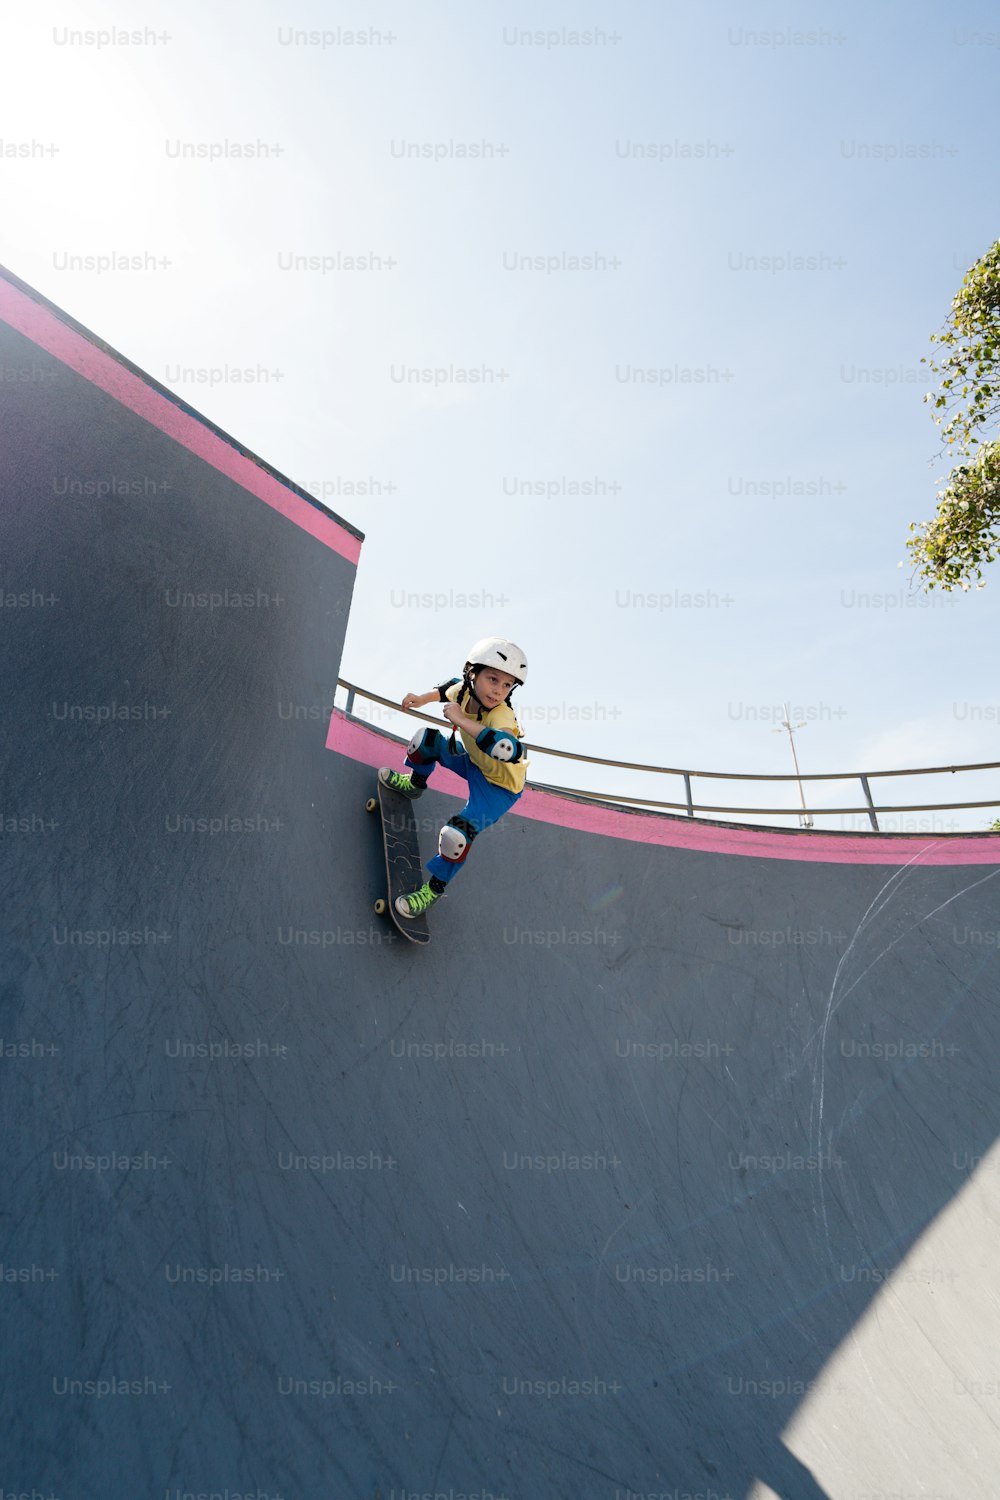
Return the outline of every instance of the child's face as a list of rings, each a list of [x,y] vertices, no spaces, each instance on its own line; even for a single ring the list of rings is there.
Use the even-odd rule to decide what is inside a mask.
[[[478,673],[475,680],[476,694],[485,708],[491,709],[503,702],[516,683],[516,679],[491,667],[484,667]]]

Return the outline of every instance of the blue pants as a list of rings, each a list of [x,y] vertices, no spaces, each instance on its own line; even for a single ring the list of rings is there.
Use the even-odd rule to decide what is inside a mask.
[[[428,779],[438,763],[462,777],[469,785],[469,799],[457,816],[479,833],[496,823],[519,799],[522,794],[510,792],[490,782],[464,751],[452,752],[448,747],[448,738],[439,732],[433,760],[416,761],[408,755],[405,762],[418,777]],[[473,844],[471,838],[460,859],[449,859],[439,853],[427,862],[426,868],[431,876],[446,884],[459,872]]]

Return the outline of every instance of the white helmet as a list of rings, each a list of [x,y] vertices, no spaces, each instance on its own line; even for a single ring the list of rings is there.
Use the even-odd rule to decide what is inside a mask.
[[[505,638],[497,637],[488,637],[477,642],[470,650],[467,660],[471,666],[491,666],[514,678],[521,686],[526,682],[527,664],[524,653],[520,647]]]

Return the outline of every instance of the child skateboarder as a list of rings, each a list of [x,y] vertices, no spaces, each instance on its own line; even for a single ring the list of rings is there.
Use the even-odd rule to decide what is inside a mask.
[[[396,898],[395,907],[400,916],[414,917],[430,908],[464,864],[475,838],[512,808],[523,792],[527,764],[521,739],[522,732],[510,703],[512,691],[526,681],[527,665],[523,650],[505,638],[489,637],[474,644],[460,678],[453,678],[423,695],[408,693],[401,702],[404,710],[442,701],[444,718],[452,725],[451,737],[429,726],[418,731],[407,746],[406,773],[382,767],[378,776],[384,784],[413,799],[421,794],[437,763],[453,771],[469,783],[469,798],[462,810],[440,829],[437,855],[426,864],[429,878],[416,892]],[[463,750],[455,745],[455,730],[461,735]]]

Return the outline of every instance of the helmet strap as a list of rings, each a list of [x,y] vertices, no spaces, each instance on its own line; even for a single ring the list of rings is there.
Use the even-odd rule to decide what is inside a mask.
[[[466,669],[464,673],[464,686],[470,697],[477,706],[480,713],[486,709],[485,708],[475,691],[475,668],[470,664]]]

